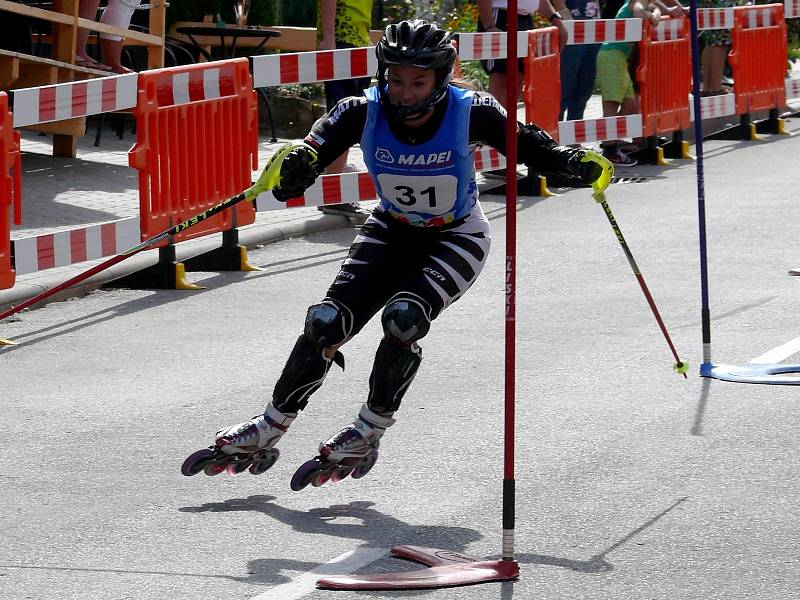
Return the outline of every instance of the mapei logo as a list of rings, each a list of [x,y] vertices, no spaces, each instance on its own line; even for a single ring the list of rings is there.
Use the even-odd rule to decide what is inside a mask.
[[[393,164],[395,161],[394,157],[391,152],[385,149],[381,148],[377,148],[375,154],[376,159],[381,162]]]
[[[398,164],[402,165],[423,166],[427,166],[436,165],[434,166],[446,165],[452,162],[452,151],[446,151],[446,152],[423,154],[401,154],[398,160]]]

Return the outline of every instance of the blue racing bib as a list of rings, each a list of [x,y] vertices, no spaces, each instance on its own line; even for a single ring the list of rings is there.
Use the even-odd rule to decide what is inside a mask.
[[[360,143],[366,165],[376,187],[380,200],[380,208],[402,222],[417,226],[442,226],[467,216],[477,199],[473,154],[468,142],[469,122],[473,93],[450,85],[447,100],[448,104],[443,121],[434,137],[425,143],[413,145],[402,143],[392,133],[381,105],[377,86],[365,90],[368,107],[367,120]]]

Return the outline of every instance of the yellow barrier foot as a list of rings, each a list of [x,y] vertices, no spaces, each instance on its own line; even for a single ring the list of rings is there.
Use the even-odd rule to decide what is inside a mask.
[[[248,259],[247,248],[241,245],[240,250],[240,270],[244,272],[262,271],[265,270],[257,266],[251,264]]]
[[[186,280],[185,268],[182,263],[177,263],[175,266],[175,289],[180,290],[196,290],[205,289],[204,287],[190,282]]]
[[[749,128],[748,141],[764,141],[764,139],[758,136],[757,129],[757,125],[752,122],[748,124]]]
[[[539,182],[539,192],[537,195],[541,197],[553,197],[559,195],[549,190],[546,177],[542,175]]]
[[[659,166],[667,166],[672,164],[671,161],[665,158],[663,148],[659,147],[656,149],[656,153],[655,164]]]

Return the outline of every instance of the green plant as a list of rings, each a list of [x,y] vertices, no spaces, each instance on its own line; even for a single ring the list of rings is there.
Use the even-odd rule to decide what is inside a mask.
[[[321,102],[323,105],[325,101],[324,87],[322,83],[311,83],[309,84],[286,84],[280,86],[280,94],[283,96],[292,97]]]

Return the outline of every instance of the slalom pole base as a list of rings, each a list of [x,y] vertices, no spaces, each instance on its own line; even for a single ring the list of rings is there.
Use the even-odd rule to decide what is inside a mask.
[[[435,589],[500,581],[510,581],[519,578],[519,564],[512,560],[496,560],[482,561],[466,555],[446,550],[414,546],[404,545],[392,548],[391,552],[393,556],[425,564],[429,568],[397,573],[387,573],[371,575],[345,575],[326,577],[317,581],[318,588],[337,590],[394,590]]]
[[[187,272],[200,271],[220,272],[225,271],[260,271],[261,269],[249,263],[246,248],[239,244],[238,230],[233,228],[222,232],[222,243],[220,247],[187,259],[183,263]]]
[[[725,381],[741,383],[781,385],[800,385],[800,364],[779,363],[775,364],[749,364],[741,366],[716,364],[712,363],[703,363],[700,368],[700,376]]]

